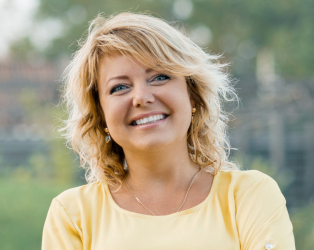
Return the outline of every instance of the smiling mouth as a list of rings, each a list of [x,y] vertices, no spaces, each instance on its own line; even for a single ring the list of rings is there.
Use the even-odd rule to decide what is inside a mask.
[[[168,117],[166,116],[168,115],[162,114],[158,115],[153,115],[142,119],[136,120],[131,123],[132,126],[143,125],[154,123],[156,122],[164,119]]]

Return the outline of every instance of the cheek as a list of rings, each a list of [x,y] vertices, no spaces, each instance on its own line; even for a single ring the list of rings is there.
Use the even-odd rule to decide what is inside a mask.
[[[176,121],[177,120],[184,123],[185,125],[189,126],[190,121],[191,117],[191,111],[192,107],[190,98],[184,84],[181,84],[180,87],[176,86],[172,86],[175,87],[170,89],[170,88],[165,91],[163,96],[166,103],[167,102],[168,102],[168,106],[171,107],[173,113],[176,117]]]
[[[182,107],[180,108],[186,111],[191,109],[191,103],[187,88],[184,81],[184,83],[181,83],[179,87],[173,90],[170,90],[169,92],[170,96],[172,92],[173,97],[171,99],[175,100],[175,101],[177,104],[177,106]]]
[[[123,124],[125,116],[126,109],[122,102],[117,102],[110,100],[105,100],[107,101],[102,101],[101,104],[104,114],[106,123],[110,133],[114,134],[115,132],[120,126],[116,126],[119,124]]]

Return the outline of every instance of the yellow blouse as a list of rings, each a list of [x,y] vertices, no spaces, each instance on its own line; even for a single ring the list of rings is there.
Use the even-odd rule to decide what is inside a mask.
[[[286,207],[285,199],[275,181],[265,174],[254,171],[221,171],[215,176],[210,193],[204,201],[195,207],[169,215],[159,216],[144,215],[128,211],[121,208],[115,203],[109,191],[107,184],[100,182],[86,185],[68,190],[53,199],[44,227],[42,245],[42,250],[106,250],[141,249],[145,250],[162,249],[199,250],[203,249],[216,250],[259,250],[267,249],[284,250],[295,250],[295,245],[292,227]]]

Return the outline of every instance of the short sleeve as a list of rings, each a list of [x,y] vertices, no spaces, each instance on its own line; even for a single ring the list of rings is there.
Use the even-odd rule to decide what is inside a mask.
[[[266,249],[283,250],[295,250],[295,245],[292,225],[287,211],[285,199],[280,190],[276,182],[271,178],[266,175],[262,175],[252,186],[248,188],[236,204],[236,217],[241,246],[241,250],[262,250]]]
[[[83,249],[81,237],[78,231],[74,226],[71,220],[62,204],[55,198],[52,203],[49,209],[47,217],[45,223],[43,232],[42,245],[42,250],[78,250]]]

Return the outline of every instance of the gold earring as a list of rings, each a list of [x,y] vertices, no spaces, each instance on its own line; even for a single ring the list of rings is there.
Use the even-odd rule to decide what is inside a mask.
[[[109,135],[107,135],[105,141],[106,139],[106,143],[109,143],[111,140],[110,134],[108,128],[105,128],[105,132]]]
[[[196,112],[196,108],[192,108],[192,124],[194,121],[194,116]]]

